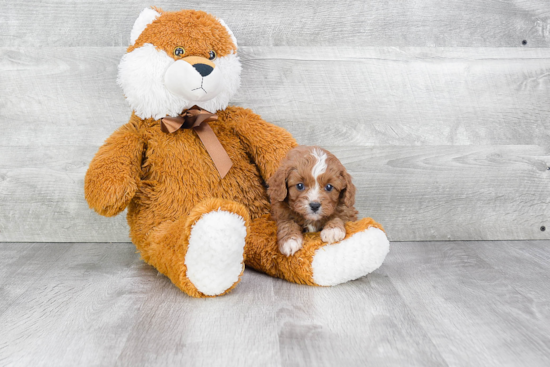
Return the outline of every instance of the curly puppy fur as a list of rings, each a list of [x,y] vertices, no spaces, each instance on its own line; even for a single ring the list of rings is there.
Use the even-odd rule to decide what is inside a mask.
[[[269,188],[268,192],[272,206],[271,215],[277,222],[278,245],[281,252],[288,256],[292,255],[302,247],[303,237],[303,232],[317,232],[321,230],[321,239],[325,242],[332,243],[341,241],[346,235],[344,222],[357,220],[357,211],[354,207],[356,189],[352,182],[351,177],[342,164],[333,154],[317,146],[298,146],[289,152],[274,175],[268,181]]]

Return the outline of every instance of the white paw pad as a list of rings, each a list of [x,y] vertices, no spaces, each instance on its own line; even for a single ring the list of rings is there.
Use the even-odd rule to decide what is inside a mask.
[[[280,249],[281,253],[287,256],[291,256],[292,255],[301,248],[302,248],[302,238],[292,238],[285,241],[281,246],[280,244]]]
[[[344,239],[346,232],[340,228],[336,227],[332,227],[334,228],[327,228],[322,230],[320,235],[323,242],[332,243],[338,242]]]
[[[197,289],[204,294],[212,296],[221,294],[238,281],[243,268],[243,260],[246,232],[245,222],[241,216],[230,212],[218,210],[205,214],[193,226],[189,240],[188,250],[185,259],[185,263],[187,267],[187,276]]]
[[[389,251],[389,242],[384,232],[377,228],[371,227],[335,244],[328,244],[316,250],[312,263],[313,279],[316,284],[323,286],[331,286],[339,284],[365,276],[380,267]]]

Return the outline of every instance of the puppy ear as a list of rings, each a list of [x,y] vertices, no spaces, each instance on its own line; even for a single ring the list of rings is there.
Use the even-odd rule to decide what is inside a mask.
[[[288,192],[286,182],[289,172],[290,174],[291,167],[288,161],[284,161],[272,177],[268,179],[268,194],[270,198],[271,203],[284,201],[286,199]]]
[[[352,207],[355,203],[356,186],[352,183],[352,178],[350,174],[345,170],[341,172],[341,174],[344,179],[346,186],[342,191],[342,192],[344,203],[347,207]]]

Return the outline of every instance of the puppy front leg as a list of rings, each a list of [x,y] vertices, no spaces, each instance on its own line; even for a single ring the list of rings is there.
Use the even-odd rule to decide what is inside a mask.
[[[345,238],[346,233],[345,228],[343,221],[339,218],[333,218],[326,223],[321,233],[321,238],[323,242],[332,243],[338,242]]]
[[[281,253],[287,256],[291,256],[297,251],[302,248],[303,238],[300,226],[296,222],[290,221],[280,221],[277,225],[278,246]]]

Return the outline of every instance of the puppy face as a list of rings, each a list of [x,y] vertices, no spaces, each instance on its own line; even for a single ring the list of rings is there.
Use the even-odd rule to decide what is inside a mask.
[[[277,201],[287,201],[289,206],[293,211],[309,221],[317,221],[334,213],[338,205],[354,206],[355,187],[351,182],[351,177],[337,158],[323,148],[301,146],[291,150],[277,172],[269,181],[269,194],[272,202]]]

